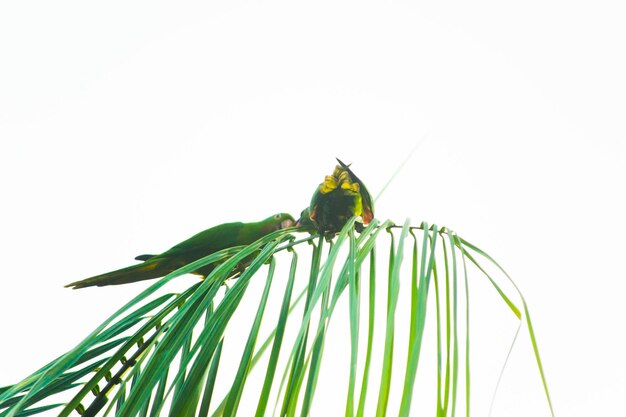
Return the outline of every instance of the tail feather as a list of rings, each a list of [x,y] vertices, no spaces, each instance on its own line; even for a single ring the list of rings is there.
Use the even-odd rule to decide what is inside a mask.
[[[129,283],[162,277],[173,270],[167,266],[163,260],[154,260],[152,261],[147,261],[143,263],[124,268],[68,284],[64,287],[70,287],[74,289],[78,289],[93,286],[99,286],[116,285]]]

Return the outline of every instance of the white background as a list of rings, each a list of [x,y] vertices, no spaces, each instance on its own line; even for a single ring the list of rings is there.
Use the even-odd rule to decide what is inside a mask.
[[[0,281],[0,385],[11,384],[69,348],[145,285],[77,291],[62,288],[67,282],[124,266],[137,254],[161,251],[203,229],[230,220],[254,221],[282,210],[298,214],[323,176],[333,169],[335,155],[348,162],[376,195],[416,143],[427,134],[414,156],[377,203],[377,218],[443,224],[490,252],[513,276],[529,302],[557,416],[609,415],[621,412],[626,389],[623,297],[626,290],[624,264],[626,149],[626,33],[624,5],[617,1],[572,2],[554,1],[392,2],[169,2],[3,2],[0,8],[0,250],[3,266]],[[524,330],[496,401],[494,416],[549,415],[527,337]],[[474,415],[486,415],[494,380],[475,383]],[[500,306],[493,292],[478,293],[477,305]],[[472,323],[478,332],[489,332],[489,323]],[[504,339],[509,340],[516,325],[512,320]]]

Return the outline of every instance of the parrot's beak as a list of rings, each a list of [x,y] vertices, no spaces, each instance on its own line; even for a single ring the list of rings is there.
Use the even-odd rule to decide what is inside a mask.
[[[290,219],[288,219],[283,221],[282,221],[280,225],[282,229],[294,226],[294,221]]]
[[[295,226],[298,227],[303,226],[304,224],[305,219],[308,219],[309,217],[309,212],[308,208],[305,208],[300,214],[300,216],[298,220],[296,221]]]

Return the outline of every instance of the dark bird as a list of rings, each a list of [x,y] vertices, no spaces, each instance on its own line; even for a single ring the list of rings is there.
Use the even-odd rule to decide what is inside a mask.
[[[367,189],[363,183],[352,171],[349,166],[337,159],[339,163],[331,175],[326,176],[324,180],[317,188],[314,193],[309,207],[302,211],[297,225],[312,230],[317,230],[320,234],[333,235],[339,231],[352,216],[361,216],[364,224],[356,223],[357,231],[361,231],[363,226],[368,224],[374,218],[373,201]]]

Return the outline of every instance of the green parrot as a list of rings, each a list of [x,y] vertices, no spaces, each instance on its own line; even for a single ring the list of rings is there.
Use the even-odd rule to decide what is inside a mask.
[[[296,225],[311,230],[315,229],[320,233],[327,235],[332,235],[338,232],[352,216],[362,216],[363,224],[357,223],[356,228],[358,232],[374,218],[373,201],[367,189],[360,179],[350,170],[349,166],[337,159],[340,165],[336,167],[332,175],[326,176],[324,182],[318,186],[313,196],[309,207],[303,210]]]
[[[286,213],[279,213],[259,222],[247,223],[238,222],[222,224],[201,232],[158,255],[139,255],[135,259],[145,262],[71,283],[65,286],[76,289],[94,286],[119,285],[144,280],[162,277],[189,263],[224,249],[237,246],[250,244],[270,233],[294,225],[294,220],[292,216]],[[195,274],[205,277],[217,266],[214,262],[193,272]],[[236,272],[240,272],[248,265],[238,265]]]

